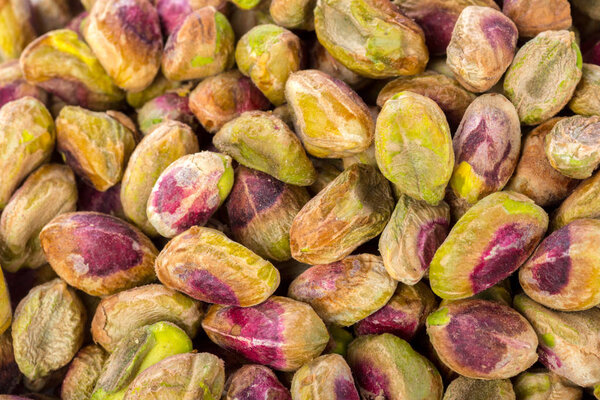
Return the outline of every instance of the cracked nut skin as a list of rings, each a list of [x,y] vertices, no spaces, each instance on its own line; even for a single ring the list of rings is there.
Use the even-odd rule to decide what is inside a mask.
[[[74,291],[62,279],[55,279],[47,283],[34,287],[29,293],[18,305],[16,309],[12,326],[12,336],[15,359],[21,372],[30,380],[34,380],[47,377],[53,372],[67,365],[75,355],[83,343],[86,318],[86,311],[83,304]]]
[[[295,217],[290,230],[290,245],[292,257],[299,261],[313,265],[318,264],[326,264],[341,260],[362,244],[377,236],[382,232],[392,213],[393,201],[391,190],[384,178],[375,167],[364,164],[354,164],[339,175],[305,205]]]
[[[70,364],[61,387],[61,400],[88,400],[90,397],[103,368],[108,355],[99,345],[88,345],[80,350]]]
[[[252,364],[245,365],[229,376],[225,388],[223,395],[223,400],[242,400],[246,399],[267,400],[292,400],[289,390],[281,383],[271,369],[263,365]]]
[[[520,194],[512,192],[496,192],[481,200],[468,210],[454,226],[444,242],[435,253],[430,266],[429,277],[432,291],[444,299],[453,300],[467,298],[487,289],[508,277],[526,261],[546,232],[548,224],[548,217],[545,211],[531,200]]]
[[[0,19],[3,23],[0,27],[0,62],[18,58],[24,49],[36,36],[36,32],[32,22],[32,11],[30,3],[26,1],[16,0],[5,0],[0,5]]]
[[[186,332],[191,338],[195,337],[199,327],[203,312],[201,303],[183,294],[159,284],[150,284],[126,290],[102,299],[97,307],[91,323],[91,332],[95,343],[100,345],[109,352],[113,352],[121,340],[134,330],[140,327],[162,321],[168,321],[178,326]]]
[[[76,183],[74,174],[68,166],[57,164],[44,164],[30,175],[13,195],[2,213],[0,220],[0,263],[7,271],[16,272],[22,267],[37,268],[43,265],[47,262],[42,251],[39,239],[39,231],[56,216],[66,212],[75,212],[78,195]]]
[[[335,354],[327,354],[319,357],[304,365],[296,371],[293,377],[291,385],[291,393],[293,399],[304,400],[318,400],[322,399],[337,400],[359,400],[359,395],[354,382],[350,368],[342,356]]]
[[[10,295],[9,290],[4,277],[3,269],[0,267],[0,335],[7,331],[11,324],[12,320],[12,311]],[[3,375],[0,369],[0,377]]]
[[[513,309],[501,303],[476,299],[467,299],[446,304],[427,317],[427,332],[432,344],[443,363],[456,372],[468,378],[481,379],[508,379],[526,370],[537,361],[536,349],[539,341],[534,330],[527,320]]]
[[[581,389],[573,385],[563,378],[552,372],[541,370],[532,370],[520,374],[514,381],[514,390],[518,400],[543,400],[550,399],[573,400],[581,400],[583,394]]]
[[[516,396],[511,381],[507,379],[487,380],[469,378],[461,376],[452,381],[448,386],[444,395],[443,400],[486,400],[490,399],[501,400],[516,400]]]
[[[153,281],[156,277],[154,271],[154,263],[158,252],[150,240],[140,231],[132,225],[113,216],[94,212],[76,212],[59,215],[43,228],[40,234],[41,244],[47,259],[57,274],[72,286],[92,296],[105,296]]]
[[[544,31],[569,29],[572,25],[571,8],[568,0],[508,0],[503,3],[502,12],[516,24],[520,37],[531,38]]]
[[[221,232],[214,229],[194,226],[169,242],[162,251],[156,261],[156,272],[159,279],[165,286],[182,292],[193,298],[210,303],[247,307],[262,303],[278,288],[280,280],[279,271],[269,262],[263,259],[242,245],[231,240]]]
[[[5,393],[13,393],[15,389],[21,381],[22,375],[15,360],[14,355],[11,332],[7,330],[4,333],[0,334],[0,385]]]
[[[313,266],[302,273],[290,284],[288,292],[289,297],[310,304],[325,323],[346,327],[352,325],[379,310],[390,300],[398,283],[388,275],[380,257],[369,254],[362,254],[346,257],[339,261],[333,263]]]
[[[600,89],[600,66],[597,65],[584,63],[582,67],[582,77],[568,105],[571,110],[576,114],[586,116],[600,115],[600,97],[599,93]],[[0,100],[2,95],[0,93]]]
[[[348,348],[347,360],[355,378],[362,399],[378,399],[401,400],[405,399],[418,400],[442,400],[443,386],[441,376],[431,362],[412,348],[407,342],[391,334],[385,333],[380,335],[371,335],[361,336],[353,341]]]
[[[234,173],[229,156],[214,152],[204,151],[199,153],[189,154],[179,158],[161,172],[148,197],[146,213],[149,221],[160,235],[171,238],[185,231],[191,227],[205,225],[209,219],[225,200],[229,194],[233,185]]]
[[[199,127],[193,114],[189,107],[189,101],[187,91],[176,91],[166,93],[148,101],[141,108],[137,110],[137,115],[138,125],[144,136],[152,132],[157,126],[166,121],[173,120],[181,122],[187,125],[194,131]]]
[[[38,87],[27,82],[24,78],[18,60],[10,60],[0,64],[0,107],[9,102],[28,96],[36,98],[43,103],[47,103],[47,95],[45,91]]]

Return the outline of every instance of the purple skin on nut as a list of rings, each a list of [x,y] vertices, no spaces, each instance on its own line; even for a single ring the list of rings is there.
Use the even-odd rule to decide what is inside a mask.
[[[429,266],[435,252],[445,239],[448,234],[449,228],[449,221],[443,218],[439,218],[428,222],[422,226],[418,234],[417,239],[418,256],[423,270],[426,270]]]
[[[0,107],[9,102],[17,99],[19,95],[18,93],[19,85],[18,83],[14,83],[1,87],[0,88]]]
[[[91,93],[83,83],[59,78],[53,78],[37,84],[37,85],[48,92],[57,96],[67,104],[76,105],[89,109],[95,110],[98,109],[93,107],[88,98]]]
[[[411,318],[404,312],[396,309],[388,304],[376,312],[356,323],[355,330],[357,335],[363,335],[389,333],[393,334],[403,339],[408,341],[412,339],[416,331],[418,325],[416,320]]]
[[[129,4],[123,4],[117,8],[117,16],[122,22],[124,27],[138,37],[143,42],[151,46],[158,43],[162,43],[162,38],[158,15],[155,9],[149,3],[147,7],[142,6],[138,3],[132,0],[129,0]]]
[[[78,196],[77,211],[92,211],[114,215],[123,215],[123,210],[120,195],[121,185],[117,184],[104,192],[99,191],[78,179]]]
[[[158,0],[156,6],[164,31],[167,36],[171,34],[175,29],[187,16],[193,12],[188,0]]]
[[[546,346],[539,344],[538,351],[539,361],[551,371],[557,371],[562,367],[562,363],[556,354],[550,349]]]
[[[513,48],[518,38],[518,31],[508,18],[497,15],[492,15],[482,19],[480,26],[488,43],[496,50],[509,50]]]
[[[433,10],[428,14],[416,20],[419,25],[420,25],[424,32],[427,46],[432,54],[437,55],[445,54],[452,35],[453,30],[457,20],[458,16],[452,13],[447,12],[443,10]]]
[[[533,278],[536,282],[539,290],[547,292],[552,295],[560,293],[563,288],[568,284],[571,267],[571,259],[569,255],[570,239],[569,226],[566,226],[553,233],[545,239],[537,250],[536,255],[531,261],[535,263],[538,255],[551,261],[535,265],[532,272]]]
[[[226,305],[239,305],[239,301],[234,291],[224,282],[220,280],[208,271],[196,269],[185,274],[179,278],[186,282],[187,282],[192,291],[201,294],[202,300],[211,303]]]
[[[243,400],[291,400],[291,397],[287,389],[271,374],[266,373],[262,368],[256,368],[253,381],[241,390],[236,390],[236,399]]]
[[[270,102],[251,81],[249,77],[243,77],[238,81],[238,85],[242,92],[241,101],[236,104],[236,112],[240,114],[247,111],[260,110],[266,110],[270,108]]]
[[[359,400],[359,396],[357,392],[356,388],[353,382],[343,377],[337,377],[334,381],[335,400]]]
[[[359,265],[350,270],[340,261],[329,264],[313,266],[301,274],[302,283],[294,285],[294,293],[304,298],[318,299],[331,294],[337,287],[337,282],[345,277],[354,275],[354,270],[360,269]]]
[[[197,126],[197,122],[194,115],[189,107],[189,101],[187,96],[181,96],[176,93],[166,93],[150,101],[152,102],[153,107],[161,112],[166,116],[189,125],[194,131]]]
[[[387,399],[391,398],[391,394],[390,394],[388,377],[379,369],[370,363],[364,360],[362,360],[352,367],[359,386],[364,390],[372,394],[372,396],[364,397],[371,399],[380,398]]]

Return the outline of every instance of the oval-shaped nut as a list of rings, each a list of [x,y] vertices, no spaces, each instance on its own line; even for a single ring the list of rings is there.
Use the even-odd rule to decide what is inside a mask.
[[[196,225],[203,226],[226,199],[233,185],[234,177],[234,172],[231,165],[232,161],[229,156],[213,152],[205,151],[199,153],[189,154],[179,158],[161,172],[148,197],[146,213],[149,221],[159,234],[165,237],[173,237]]]
[[[61,400],[88,400],[90,397],[98,379],[108,355],[99,345],[90,345],[81,349],[77,354],[71,363],[62,383],[61,394]]]
[[[86,182],[94,186],[97,190],[104,191],[118,183],[121,179],[129,157],[135,146],[134,133],[118,121],[105,113],[91,111],[75,106],[65,106],[60,112],[56,120],[57,136],[57,149],[63,156],[67,164]]]
[[[129,384],[123,400],[142,400],[150,398],[157,400],[186,399],[219,399],[223,390],[225,379],[224,363],[221,359],[211,353],[188,353],[171,356],[165,359],[143,371]]]
[[[314,18],[313,11],[316,4],[316,0],[272,0],[269,9],[271,16],[277,25],[285,27],[289,29],[295,29],[314,30]]]
[[[575,400],[581,400],[583,394],[581,389],[574,386],[563,378],[554,373],[542,370],[537,371],[530,371],[520,374],[514,381],[514,390],[518,400],[544,400],[548,399]]]
[[[517,192],[525,195],[542,207],[555,205],[568,196],[577,184],[577,180],[565,176],[553,168],[546,157],[544,141],[546,136],[561,118],[557,117],[549,120],[538,126],[525,136],[522,146],[521,156],[513,175],[504,189]]]
[[[389,333],[393,334],[409,342],[425,324],[426,317],[436,308],[437,301],[433,293],[424,282],[419,282],[412,286],[400,283],[395,292],[387,304],[376,312],[357,322],[354,326],[354,331],[357,336],[376,334]]]
[[[7,103],[26,96],[34,97],[46,104],[47,98],[47,94],[40,88],[27,82],[24,78],[18,60],[10,60],[0,64],[0,107]]]
[[[525,196],[512,192],[496,192],[482,199],[466,212],[452,229],[444,242],[437,250],[430,265],[429,277],[432,290],[439,296],[445,299],[461,299],[469,297],[491,287],[509,276],[525,262],[542,238],[548,226],[548,217],[545,211]]]
[[[285,86],[285,96],[292,113],[295,129],[306,149],[313,156],[323,158],[341,158],[365,151],[372,144],[375,127],[373,119],[368,108],[361,98],[348,86],[344,82],[337,80],[318,70],[305,70],[291,74]]]
[[[293,131],[280,119],[271,113],[256,111],[249,111],[225,124],[213,138],[213,143],[217,149],[229,155],[244,166],[264,172],[286,183],[301,186],[309,186],[316,180],[316,172],[300,141]]]
[[[160,124],[169,120],[173,120],[181,122],[193,129],[197,128],[198,124],[192,112],[189,107],[189,100],[186,92],[168,92],[146,102],[137,112],[137,119],[140,130],[144,135],[148,135],[152,131]]]
[[[444,395],[443,400],[488,400],[492,399],[499,400],[516,400],[515,392],[511,381],[507,379],[490,380],[474,379],[461,376],[452,381],[448,386]]]
[[[226,204],[230,227],[235,240],[239,242],[262,257],[278,261],[285,261],[291,258],[289,231],[294,218],[309,199],[310,196],[305,188],[286,184],[264,173],[240,166],[236,171],[235,182]]]
[[[182,292],[194,298],[205,302],[246,307],[258,304],[266,300],[279,286],[280,278],[278,270],[270,263],[243,246],[231,240],[221,232],[213,229],[195,226],[170,241],[162,251],[156,261],[156,272],[159,279],[164,285]]]
[[[2,334],[0,334],[0,387],[2,387],[4,392],[9,393],[13,393],[15,389],[21,380],[22,375],[14,358],[14,354],[12,340],[11,332],[7,330]]]
[[[28,379],[33,380],[45,377],[69,363],[83,343],[86,318],[86,312],[83,304],[77,296],[74,290],[68,287],[66,283],[60,279],[55,279],[47,283],[34,287],[29,293],[18,305],[16,309],[12,326],[12,335],[15,358],[20,370]]]
[[[600,172],[597,172],[591,177],[581,182],[570,195],[566,198],[555,212],[553,216],[551,227],[553,230],[558,229],[577,219],[586,218],[596,218],[600,217],[600,204],[597,199],[600,199]]]
[[[451,40],[447,49],[447,63],[457,80],[467,89],[474,92],[485,92],[499,82],[502,76],[511,63],[515,54],[519,33],[515,24],[501,12],[489,7],[469,6],[462,11],[453,29]]]
[[[32,24],[32,12],[30,3],[19,0],[5,0],[0,5],[0,19],[2,23],[0,27],[0,37],[3,37],[0,41],[0,62],[12,59],[18,58],[23,50],[36,36],[36,32]]]
[[[368,254],[362,254],[354,256],[349,256],[335,263],[313,266],[301,274],[290,284],[288,292],[289,297],[310,304],[325,323],[341,326],[350,326],[375,312],[384,306],[391,298],[398,284],[387,274],[380,257]]]
[[[0,168],[2,175],[0,182],[0,211],[5,207],[14,191],[26,176],[49,158],[54,148],[56,134],[53,118],[42,102],[32,97],[24,97],[8,103],[0,108]]]
[[[189,106],[192,112],[208,132],[215,133],[221,129],[223,125],[247,111],[266,110],[270,108],[270,103],[250,79],[244,76],[237,70],[231,70],[208,78],[199,83],[189,96]]]
[[[258,89],[275,105],[279,106],[285,102],[284,90],[286,82],[290,74],[301,69],[302,59],[302,46],[300,38],[285,28],[270,24],[265,24],[254,27],[241,37],[237,44],[235,55],[235,59],[239,69],[244,75],[249,76]]]
[[[359,396],[352,376],[352,372],[343,357],[337,354],[330,354],[321,356],[306,364],[295,372],[291,385],[291,389],[292,399],[303,400],[317,400],[321,399],[338,400],[359,400]]]
[[[521,140],[521,132],[519,118],[514,106],[503,96],[499,94],[485,94],[474,100],[465,113],[460,125],[453,138],[453,146],[455,154],[455,161],[454,170],[449,183],[448,200],[452,208],[453,214],[457,220],[475,203],[489,194],[501,190],[511,177],[519,159]]]
[[[20,63],[23,74],[26,80],[61,98],[65,102],[96,110],[106,110],[112,108],[118,108],[124,98],[124,94],[112,81],[88,45],[78,38],[77,33],[68,29],[62,29],[49,32],[33,41],[25,50],[21,56]]]
[[[400,191],[418,200],[423,200],[433,205],[437,204],[443,199],[446,186],[450,178],[454,164],[454,155],[449,126],[444,113],[434,101],[424,96],[410,92],[399,92],[385,103],[377,119],[375,138],[376,157],[379,168],[385,177],[398,187]]]
[[[520,48],[506,74],[504,81],[504,93],[516,107],[521,123],[527,125],[534,125],[544,122],[559,112],[569,102],[582,75],[582,57],[573,32],[564,31],[547,31],[539,34]]]
[[[503,3],[502,11],[507,16],[515,23],[521,37],[533,37],[542,32],[550,30],[559,30],[568,29],[572,26],[571,8],[568,0],[508,0]]]
[[[511,308],[501,303],[475,299],[467,299],[446,304],[427,317],[427,332],[432,344],[441,360],[454,371],[466,377],[478,379],[506,379],[526,370],[537,361],[536,349],[538,342],[535,332],[525,318]]]
[[[86,41],[108,74],[116,85],[125,90],[135,92],[141,91],[152,83],[160,67],[162,48],[162,38],[158,13],[152,3],[146,0],[96,0],[84,25],[83,33]]]
[[[122,219],[127,219],[127,218],[123,210],[123,206],[120,197],[121,185],[120,183],[103,192],[98,191],[94,187],[87,184],[79,179],[77,183],[78,194],[77,211],[93,211],[112,215]]]
[[[450,208],[444,201],[435,207],[422,201],[415,200],[406,195],[401,194],[390,219],[382,233],[379,240],[379,250],[388,274],[394,279],[409,285],[413,285],[422,279],[426,273],[434,254],[446,237],[449,231],[450,221]]]
[[[294,371],[320,354],[327,344],[329,337],[325,324],[308,304],[284,297],[273,296],[261,304],[246,308],[216,305],[211,306],[202,322],[202,326],[209,338],[219,346],[242,355],[250,361],[263,364],[281,371]]]
[[[398,7],[390,2],[377,0],[318,0],[314,11],[315,19],[315,30],[319,41],[335,58],[352,71],[370,78],[384,78],[402,75],[413,75],[424,71],[429,58],[423,32],[417,24],[403,14]]]
[[[575,312],[561,312],[548,309],[535,302],[522,293],[514,298],[514,307],[528,319],[538,336],[540,344],[538,349],[539,361],[551,371],[582,387],[591,387],[597,385],[600,381],[600,353],[597,348],[600,340],[600,308],[593,308],[585,311]]]
[[[290,392],[278,379],[271,369],[262,365],[251,364],[245,365],[229,376],[225,388],[223,395],[223,400],[242,400],[246,399],[267,400],[291,400]]]
[[[0,268],[0,336],[10,327],[12,319],[12,310],[11,306],[10,295],[3,273],[2,268]],[[0,368],[0,377],[2,376],[2,371]],[[0,378],[0,383],[3,380]]]
[[[325,264],[341,260],[362,244],[379,235],[389,220],[393,207],[393,199],[388,183],[375,167],[364,164],[354,164],[338,176],[306,204],[296,216],[290,229],[290,246],[292,255],[296,260],[310,264]]]
[[[40,234],[41,245],[48,261],[57,274],[71,285],[93,296],[104,296],[147,283],[155,279],[154,262],[158,252],[152,243],[143,233],[133,226],[113,216],[92,212],[77,212],[59,215],[46,225]]]
[[[413,350],[407,342],[393,335],[385,333],[380,335],[372,335],[362,336],[353,341],[349,346],[347,360],[356,380],[362,399],[374,399],[383,398],[391,400],[401,400],[405,399],[418,400],[442,400],[443,386],[440,375],[432,363],[420,354]]]
[[[132,332],[120,342],[115,350],[106,361],[92,394],[89,400],[122,400],[129,386],[135,378],[148,368],[171,356],[191,352],[193,346],[190,339],[183,330],[171,323],[165,321],[141,327]]]
[[[226,13],[228,4],[228,0],[156,0],[155,4],[164,32],[168,36],[182,23],[189,14],[204,7],[211,6],[221,12]]]
[[[584,63],[582,69],[582,77],[569,103],[569,107],[574,113],[585,116],[600,115],[600,66],[597,65]]]
[[[171,322],[184,329],[190,338],[195,338],[203,314],[201,303],[165,286],[158,284],[151,284],[130,289],[102,299],[98,305],[91,324],[91,331],[94,341],[108,351],[113,352],[121,340],[134,330],[140,327],[162,321]]]

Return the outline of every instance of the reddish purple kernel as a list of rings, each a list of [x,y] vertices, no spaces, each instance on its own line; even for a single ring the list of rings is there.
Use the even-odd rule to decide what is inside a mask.
[[[435,55],[440,55],[445,54],[451,39],[453,30],[457,20],[457,15],[444,10],[436,9],[416,20],[419,25],[420,25],[424,32],[427,46],[431,53]]]
[[[480,26],[488,43],[496,50],[512,49],[518,38],[518,32],[515,26],[506,17],[497,15],[492,15],[482,19]]]
[[[538,350],[539,362],[545,366],[551,371],[557,371],[562,367],[562,363],[557,354],[550,349],[546,346],[539,344]]]
[[[275,376],[265,371],[261,368],[254,368],[253,381],[241,390],[235,390],[235,400],[292,400],[288,390],[277,380]]]
[[[120,183],[103,192],[97,190],[91,186],[78,179],[78,196],[77,211],[91,211],[118,216],[124,215],[120,196],[121,185]]]
[[[443,218],[439,218],[434,220],[430,221],[423,225],[419,231],[417,238],[418,257],[423,270],[427,270],[436,251],[448,235],[449,227],[449,221]]]
[[[356,334],[360,336],[364,335],[390,333],[395,335],[407,341],[411,340],[415,335],[418,325],[417,321],[411,318],[404,312],[389,305],[387,305],[376,312],[356,323],[355,328]]]
[[[387,399],[391,398],[388,377],[378,368],[363,360],[360,360],[357,364],[352,367],[359,386],[365,391],[369,392],[369,396],[365,396],[364,391],[362,395],[369,399]]]
[[[337,377],[334,381],[334,391],[336,396],[334,400],[360,400],[358,393],[355,386],[353,382],[343,377]]]
[[[156,6],[162,25],[163,29],[167,36],[171,34],[179,24],[183,22],[187,16],[193,12],[188,0],[158,0]]]
[[[17,99],[19,97],[18,94],[19,85],[18,83],[14,83],[1,87],[0,88],[0,107],[7,103]]]
[[[123,22],[125,28],[132,32],[145,43],[152,46],[162,42],[162,37],[160,29],[158,14],[154,8],[149,4],[138,4],[132,0],[129,0],[129,4],[120,4],[117,9],[118,18]]]
[[[563,288],[568,284],[571,270],[571,259],[569,255],[570,243],[570,229],[568,225],[550,234],[541,244],[537,250],[531,262],[535,265],[532,271],[533,278],[536,282],[539,289],[554,295],[560,293]],[[544,262],[536,265],[536,261],[542,257],[551,261]]]
[[[343,262],[340,261],[329,264],[313,266],[302,273],[293,285],[293,290],[295,295],[307,298],[316,299],[324,297],[330,294],[337,289],[338,282],[348,276],[354,275],[353,271],[349,271]],[[353,270],[359,269],[361,265],[353,265]]]
[[[191,296],[206,302],[225,305],[239,305],[239,301],[235,293],[227,284],[216,277],[208,271],[196,269],[180,277],[183,281],[187,282],[193,293],[198,295]]]
[[[176,229],[180,233],[185,231],[194,225],[202,226],[206,224],[219,205],[218,204],[214,207],[208,207],[208,202],[209,192],[203,191],[201,196],[197,197],[192,204],[186,211],[184,216],[174,223],[172,227]]]
[[[265,110],[269,109],[271,105],[269,101],[252,82],[249,77],[243,77],[238,80],[238,86],[241,90],[242,96],[236,104],[236,113],[242,113],[248,111],[261,110]]]
[[[155,192],[155,196],[153,201],[153,205],[159,213],[163,213],[176,214],[183,199],[189,195],[189,191],[179,185],[175,177],[183,168],[173,168],[168,174],[163,176],[160,180],[158,188]]]

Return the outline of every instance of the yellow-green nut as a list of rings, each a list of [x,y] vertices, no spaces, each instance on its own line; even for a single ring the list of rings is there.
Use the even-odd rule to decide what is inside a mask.
[[[223,390],[225,381],[224,362],[219,358],[211,353],[185,353],[169,357],[157,363],[140,373],[130,384],[123,400],[143,400],[151,398],[157,400],[186,399],[220,399]]]
[[[593,176],[581,182],[575,189],[562,203],[553,215],[551,226],[552,230],[558,229],[577,219],[586,218],[596,218],[600,217],[600,204],[598,200],[600,200],[600,172],[596,172]]]
[[[236,7],[235,6],[231,13],[230,20],[237,39],[240,38],[254,27],[264,24],[275,24],[269,12],[270,0],[261,0],[257,6],[250,10],[246,10]]]
[[[225,124],[213,138],[213,143],[218,150],[229,155],[239,163],[245,166],[268,174],[285,183],[300,186],[308,186],[315,182],[316,172],[299,139],[289,127],[280,119],[271,113],[259,111],[249,111]]]
[[[318,0],[314,11],[315,19],[315,29],[319,42],[339,61],[350,70],[369,78],[386,78],[401,75],[413,75],[424,71],[429,58],[423,31],[414,21],[404,15],[396,5],[388,1],[376,0]]]
[[[520,374],[514,381],[514,391],[518,400],[548,400],[552,399],[571,400],[581,400],[583,393],[581,388],[576,387],[566,380],[555,373],[543,370],[532,370]]]
[[[101,64],[117,86],[128,91],[136,92],[144,89],[152,83],[160,67],[162,48],[162,38],[159,17],[155,8],[151,2],[146,0],[96,0],[84,24],[83,33],[86,41]]]
[[[64,378],[61,389],[61,400],[88,400],[90,397],[103,368],[105,362],[109,355],[99,345],[90,345],[81,349],[77,354],[71,363]]]
[[[271,16],[277,25],[292,29],[297,29],[314,30],[314,17],[313,12],[316,4],[316,0],[272,0],[269,8]]]
[[[0,267],[0,335],[2,335],[10,326],[12,319],[12,311],[10,298],[10,294],[8,290],[2,269]]]
[[[572,27],[573,22],[571,14],[571,6],[569,0],[510,0],[504,2],[502,10],[505,15],[515,22],[521,37],[530,38],[544,31],[551,30],[555,30],[568,29]]]
[[[32,10],[28,1],[16,0],[3,0],[0,4],[0,62],[12,59],[18,58],[25,47],[36,37],[36,33],[32,23]]]
[[[445,241],[437,250],[430,265],[429,277],[432,290],[443,299],[463,299],[478,293],[498,283],[509,276],[523,264],[531,254],[546,232],[548,224],[548,217],[545,211],[528,198],[520,194],[512,192],[497,192],[482,199],[466,212],[454,226]]]
[[[0,107],[9,102],[27,96],[35,97],[43,103],[47,103],[47,95],[44,90],[34,85],[28,83],[24,78],[18,60],[12,60],[0,63]]]
[[[0,182],[0,210],[4,209],[14,191],[26,176],[49,158],[54,148],[56,136],[53,118],[42,102],[32,97],[24,97],[8,103],[0,109],[0,168],[2,175]]]
[[[261,2],[261,0],[229,0],[238,7],[244,10],[249,10],[254,8],[258,6]]]
[[[333,78],[323,72],[316,70],[305,70],[291,74],[285,86],[285,96],[292,113],[295,129],[308,153],[316,157],[325,158],[341,158],[365,151],[372,144],[375,128],[373,119],[366,104],[362,100],[352,89],[343,82]]]
[[[65,106],[60,112],[56,120],[57,136],[57,149],[62,155],[65,161],[79,177],[99,191],[105,191],[118,183],[121,179],[129,157],[135,146],[134,134],[129,129],[106,113],[90,111],[80,107],[72,106]]]
[[[504,81],[504,93],[515,106],[522,124],[529,125],[536,125],[545,121],[557,114],[569,101],[582,75],[582,57],[573,32],[563,31],[546,31],[539,34],[520,48],[506,74]]]
[[[177,92],[178,88],[185,91],[186,87],[182,87],[182,82],[170,81],[160,72],[159,72],[153,82],[148,87],[141,91],[135,92],[126,92],[126,102],[132,107],[138,109],[140,108],[149,101],[167,92],[172,91]]]
[[[170,241],[165,247],[157,259],[155,267],[158,278],[165,286],[182,292],[193,298],[210,303],[248,307],[264,302],[279,287],[280,277],[278,270],[270,263],[243,246],[231,240],[221,232],[214,229],[194,226]]]
[[[375,154],[375,148],[374,143],[370,146],[364,151],[342,159],[342,162],[344,169],[356,163],[359,163],[371,165],[377,168],[377,164]]]
[[[234,63],[234,52],[235,38],[233,30],[227,18],[213,7],[209,6],[200,9],[188,15],[169,37],[166,43],[162,59],[162,72],[168,80],[179,81],[205,78],[224,71],[232,67]]]
[[[15,272],[22,267],[38,268],[47,262],[40,246],[39,233],[42,228],[56,216],[63,213],[75,211],[78,195],[74,174],[68,166],[56,164],[47,164],[40,167],[28,177],[20,188],[15,192],[4,210],[0,219],[0,264],[6,271]]]
[[[291,395],[293,400],[318,400],[322,399],[335,400],[359,400],[359,395],[354,383],[352,372],[343,357],[337,354],[329,354],[318,357],[303,366],[294,374],[291,385]]]
[[[141,327],[132,332],[120,342],[115,350],[106,361],[103,369],[89,400],[123,400],[129,386],[138,375],[150,367],[171,356],[191,352],[193,347],[191,340],[184,331],[172,323],[164,321]]]
[[[186,124],[195,131],[200,127],[189,106],[189,101],[188,96],[189,90],[182,90],[176,91],[171,91],[154,98],[145,103],[142,107],[137,110],[137,119],[139,128],[143,135],[146,135],[153,131],[158,125],[167,120],[175,120]]]
[[[461,376],[451,382],[448,386],[444,394],[443,400],[516,400],[515,392],[510,379],[486,380],[469,378]]]
[[[258,89],[275,105],[279,106],[285,102],[284,90],[286,82],[290,74],[301,69],[302,59],[302,46],[300,38],[285,28],[271,24],[257,25],[241,37],[237,44],[235,52],[235,59],[239,69],[244,75],[249,76]]]
[[[390,217],[393,209],[393,200],[391,190],[384,177],[372,166],[364,164],[354,164],[344,171],[308,202],[296,216],[290,230],[290,246],[293,259],[313,265],[318,264],[326,264],[341,260],[362,244],[381,234]]]
[[[423,200],[435,206],[442,200],[454,166],[454,154],[449,125],[443,112],[434,101],[424,96],[410,92],[399,92],[385,103],[377,119],[375,135],[375,143],[377,163],[382,174],[404,193],[417,200]]]
[[[576,89],[574,94],[569,103],[569,107],[574,113],[585,116],[600,115],[600,66],[597,65],[584,63],[582,69],[582,77]]]
[[[188,125],[175,121],[165,121],[157,126],[149,135],[145,136],[135,148],[129,160],[122,179],[120,196],[125,214],[136,226],[149,236],[157,236],[158,232],[149,221],[146,213],[148,200],[152,190],[161,173],[172,163],[185,155],[196,153],[199,149],[197,137]]]
[[[380,257],[368,254],[362,254],[348,257],[333,263],[313,266],[301,274],[290,284],[288,292],[289,297],[310,304],[325,323],[346,327],[354,324],[372,314],[384,306],[394,294],[397,284],[387,273]]]
[[[33,380],[47,377],[53,372],[68,364],[75,355],[83,343],[86,320],[86,310],[76,293],[62,279],[55,279],[47,283],[34,287],[16,308],[12,328],[12,335],[15,358],[20,370],[28,379]]]
[[[124,98],[124,94],[113,82],[87,44],[80,39],[75,31],[63,29],[49,32],[33,41],[23,52],[20,58],[20,63],[25,79],[30,83],[37,85],[49,92],[56,95],[68,104],[73,104],[95,110],[106,110],[112,108],[118,108]]]

